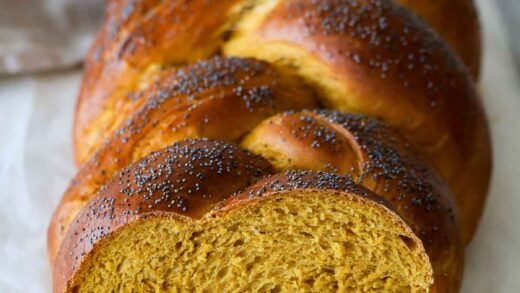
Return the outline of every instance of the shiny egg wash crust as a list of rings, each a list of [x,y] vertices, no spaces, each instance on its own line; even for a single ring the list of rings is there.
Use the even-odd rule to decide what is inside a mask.
[[[50,255],[53,263],[61,245],[55,271],[67,272],[53,278],[58,292],[80,279],[89,278],[83,269],[97,270],[90,257],[100,260],[108,238],[133,236],[126,230],[137,229],[149,217],[180,231],[186,221],[204,230],[203,224],[227,215],[236,201],[247,209],[254,205],[252,193],[264,194],[267,189],[278,198],[264,208],[293,200],[283,195],[292,187],[307,195],[321,189],[327,198],[336,187],[327,185],[326,180],[337,183],[333,173],[352,178],[370,191],[351,190],[340,184],[341,193],[349,194],[346,204],[360,196],[364,198],[373,192],[382,198],[370,198],[376,211],[388,207],[402,218],[407,226],[391,235],[405,235],[401,240],[414,253],[410,258],[423,270],[408,278],[420,283],[403,285],[404,276],[383,277],[375,283],[378,290],[421,291],[428,282],[428,269],[420,260],[423,243],[435,276],[434,292],[457,292],[462,278],[463,242],[468,242],[476,227],[487,190],[491,165],[489,139],[485,115],[469,74],[458,58],[427,25],[405,9],[387,0],[257,0],[129,1],[108,1],[106,22],[88,56],[74,125],[75,157],[81,169],[66,192],[53,216],[48,237]],[[276,179],[257,189],[248,186],[268,175],[290,169],[325,171],[308,186],[279,185]],[[326,283],[297,283],[312,291],[352,288],[328,279]],[[143,290],[174,290],[176,281],[163,278]],[[412,7],[427,21],[435,18],[417,2],[412,5],[402,0],[405,6]],[[279,287],[269,282],[256,288],[290,291],[296,287]],[[307,181],[288,171],[283,177],[305,185]],[[456,7],[467,12],[469,0],[456,0]],[[359,212],[341,216],[340,222],[357,219]],[[302,205],[324,207],[303,196]],[[361,291],[376,290],[363,283],[354,285]],[[472,72],[478,72],[478,66],[469,62]],[[222,141],[237,143],[249,152]],[[305,216],[296,226],[307,225]],[[337,110],[362,114],[343,114]],[[314,110],[323,107],[336,110]]]

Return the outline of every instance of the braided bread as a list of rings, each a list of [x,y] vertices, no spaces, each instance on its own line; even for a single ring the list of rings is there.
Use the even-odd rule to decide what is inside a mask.
[[[480,33],[474,6],[470,0],[445,1],[335,0],[228,0],[211,1],[107,0],[106,21],[86,59],[86,68],[75,115],[74,154],[80,170],[65,193],[52,218],[48,234],[49,255],[54,267],[54,292],[143,291],[319,291],[458,292],[462,277],[463,249],[474,233],[484,205],[491,171],[490,141],[486,119],[473,80],[478,78],[480,55]]]

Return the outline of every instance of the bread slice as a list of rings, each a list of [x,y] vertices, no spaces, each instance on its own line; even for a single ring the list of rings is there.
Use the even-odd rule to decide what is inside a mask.
[[[242,192],[238,192],[242,185],[230,185],[231,178],[252,178],[245,181],[252,181],[269,169],[258,158],[243,151],[224,143],[205,141],[210,151],[215,143],[226,150],[244,159],[234,161],[221,159],[214,153],[202,161],[198,160],[205,151],[196,152],[197,156],[172,155],[171,150],[156,153],[131,166],[114,179],[85,207],[72,224],[58,254],[54,274],[54,292],[221,292],[260,291],[283,292],[308,291],[320,292],[333,291],[365,292],[374,291],[397,292],[427,292],[433,281],[433,272],[421,241],[384,200],[354,183],[348,177],[309,171],[291,171],[265,178]],[[185,145],[185,151],[189,152],[191,145]],[[222,199],[218,204],[216,198]]]

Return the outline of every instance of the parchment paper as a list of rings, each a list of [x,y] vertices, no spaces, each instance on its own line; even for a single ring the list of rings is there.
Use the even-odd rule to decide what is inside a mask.
[[[48,266],[45,246],[47,225],[52,212],[74,171],[71,153],[71,121],[80,74],[79,70],[67,72],[4,79],[0,80],[0,292],[50,292],[50,270]],[[487,207],[477,235],[467,251],[466,269],[463,289],[464,293],[520,292],[520,91],[500,19],[492,0],[480,0],[479,4],[484,25],[485,41],[485,59],[481,87],[492,130],[494,149],[495,170]]]

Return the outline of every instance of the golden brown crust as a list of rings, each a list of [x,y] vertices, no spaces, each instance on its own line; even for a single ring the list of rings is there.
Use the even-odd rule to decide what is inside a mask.
[[[275,167],[325,171],[353,177],[356,182],[380,196],[392,204],[403,219],[414,231],[423,242],[435,272],[435,285],[438,292],[458,292],[462,277],[463,253],[460,235],[459,218],[453,196],[448,186],[435,171],[425,165],[420,157],[416,155],[408,142],[398,133],[381,120],[360,115],[347,114],[325,110],[319,110],[312,112],[307,111],[281,114],[268,119],[251,132],[242,143],[244,147],[273,161]]]
[[[365,114],[382,118],[401,131],[431,165],[435,166],[447,180],[455,194],[460,210],[465,243],[471,239],[481,215],[488,188],[491,169],[491,146],[486,118],[478,95],[468,72],[452,52],[424,23],[420,22],[406,9],[384,0],[327,1],[289,0],[274,7],[258,23],[238,32],[236,41],[248,42],[250,48],[267,44],[286,44],[310,54],[308,58],[320,63],[330,73],[330,77],[316,76],[312,82],[326,107],[338,110]],[[325,78],[333,80],[341,87],[342,94],[333,97],[317,84]],[[263,53],[241,47],[244,43],[233,44],[233,37],[226,53],[249,56]],[[271,61],[277,62],[281,57],[276,55]],[[299,60],[282,61],[291,64]],[[291,53],[282,58],[291,59]]]
[[[127,224],[141,218],[160,213],[171,213],[189,219],[197,219],[202,217],[223,199],[244,189],[272,171],[268,161],[228,143],[206,140],[193,140],[189,139],[154,153],[124,169],[96,195],[74,220],[61,247],[55,266],[54,292],[63,292],[79,267],[95,244],[106,236]]]
[[[473,0],[397,0],[395,1],[405,6],[414,12],[421,18],[428,22],[455,51],[469,70],[475,80],[478,80],[480,71],[481,49],[481,32],[477,12]]]
[[[276,113],[291,109],[312,108],[316,106],[314,99],[298,84],[288,80],[267,63],[251,59],[225,58],[218,57],[181,69],[161,72],[152,80],[153,84],[145,90],[135,94],[137,102],[128,117],[124,117],[120,128],[107,138],[94,157],[82,167],[65,193],[52,218],[48,234],[49,256],[53,259],[68,225],[82,207],[97,191],[103,185],[111,179],[114,174],[132,162],[182,139],[202,137],[232,141],[239,139],[264,119]]]
[[[150,65],[155,64],[162,66],[184,64],[209,57],[217,51],[224,38],[224,34],[240,11],[237,7],[243,0],[159,1],[155,0],[139,1],[122,0],[108,2],[106,14],[106,20],[86,60],[86,68],[77,106],[74,129],[74,142],[76,162],[80,165],[88,160],[104,137],[96,133],[112,127],[113,119],[122,104],[131,103],[128,93],[138,88],[140,80]]]

